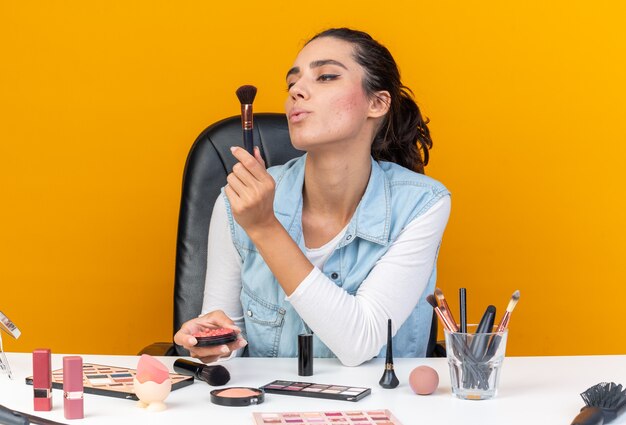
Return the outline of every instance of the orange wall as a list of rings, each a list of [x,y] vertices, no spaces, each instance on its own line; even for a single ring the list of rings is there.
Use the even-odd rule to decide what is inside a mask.
[[[626,332],[621,319],[626,292],[625,227],[626,87],[626,8],[622,2],[543,1],[509,2],[395,2],[392,8],[370,0],[347,3],[248,2],[245,16],[242,2],[143,2],[0,2],[0,286],[0,308],[19,325],[24,334],[17,342],[5,335],[5,350],[26,352],[43,345],[57,352],[133,354],[152,341],[169,339],[171,331],[174,254],[181,176],[188,147],[203,128],[222,117],[239,113],[234,89],[246,83],[259,87],[255,111],[280,111],[285,93],[284,75],[305,38],[326,27],[344,25],[366,29],[391,49],[430,122],[435,144],[427,173],[443,181],[453,192],[453,211],[441,251],[439,283],[455,307],[458,286],[469,288],[470,321],[477,321],[487,304],[495,303],[502,312],[512,291],[520,289],[522,296],[511,322],[509,355],[626,353]]]

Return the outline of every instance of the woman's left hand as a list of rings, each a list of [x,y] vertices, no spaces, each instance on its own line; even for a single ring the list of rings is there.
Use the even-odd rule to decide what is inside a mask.
[[[230,203],[234,218],[244,229],[249,234],[258,228],[272,224],[276,219],[273,208],[275,188],[275,181],[266,170],[264,161],[261,156],[258,147],[254,147],[254,156],[250,155],[245,149],[238,147],[231,147],[232,153],[239,162],[235,164],[232,171],[227,178],[228,183],[225,189],[225,193]]]

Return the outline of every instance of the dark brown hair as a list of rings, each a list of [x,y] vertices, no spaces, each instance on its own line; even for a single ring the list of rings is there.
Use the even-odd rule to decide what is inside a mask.
[[[310,39],[307,44],[318,38],[331,37],[348,42],[354,45],[354,58],[363,68],[366,74],[362,84],[367,94],[373,96],[379,91],[388,91],[391,97],[390,108],[372,143],[371,152],[374,159],[393,162],[412,170],[423,174],[429,159],[429,150],[432,146],[432,142],[427,124],[429,120],[424,120],[409,88],[402,84],[398,67],[389,50],[375,40],[367,33],[347,28],[331,28],[319,33]]]

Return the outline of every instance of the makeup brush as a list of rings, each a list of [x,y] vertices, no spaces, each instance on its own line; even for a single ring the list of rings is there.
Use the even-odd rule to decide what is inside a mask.
[[[225,385],[230,379],[230,374],[224,366],[218,365],[207,365],[183,359],[177,359],[174,363],[173,367],[176,372],[183,375],[192,376],[213,386],[218,386]]]
[[[253,139],[253,110],[252,105],[257,92],[257,87],[250,85],[245,85],[240,87],[235,91],[241,105],[241,114],[243,135],[244,147],[251,155],[254,155],[253,150],[254,146]]]
[[[434,295],[431,294],[426,297],[427,302],[432,306],[436,313],[443,326],[450,332],[455,332],[452,327],[452,326],[449,322],[448,318],[444,315],[438,305],[434,296]]]
[[[467,315],[466,310],[467,312],[466,305],[466,288],[459,288],[460,306],[460,333],[467,333]]]
[[[388,319],[388,329],[387,348],[385,369],[383,374],[379,382],[380,386],[386,389],[391,389],[395,388],[399,385],[399,381],[395,373],[394,368],[393,362],[392,343],[392,323],[391,319]]]
[[[513,294],[503,317],[497,327],[496,332],[502,332],[508,325],[510,318],[511,314],[519,300],[520,295],[520,291],[516,290]]]
[[[45,418],[32,415],[23,412],[10,409],[0,404],[0,424],[13,425],[26,425],[30,424],[53,425],[65,425],[62,423],[50,420]]]
[[[446,315],[454,332],[458,332],[459,330],[458,326],[454,318],[447,302],[445,298],[441,289],[436,287],[435,291],[435,295],[439,302],[440,308],[445,316]]]
[[[602,425],[610,422],[618,416],[626,405],[626,390],[623,389],[621,384],[609,383],[604,382],[591,387],[581,394],[586,406],[581,409],[581,411],[570,425]]]

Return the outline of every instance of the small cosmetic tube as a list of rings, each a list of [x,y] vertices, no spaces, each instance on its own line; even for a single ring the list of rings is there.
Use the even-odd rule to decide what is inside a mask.
[[[37,349],[33,351],[33,378],[34,400],[34,411],[50,411],[52,408],[52,389],[51,354],[51,349]]]
[[[303,376],[309,376],[313,375],[313,334],[299,334],[298,337],[298,375]]]
[[[83,364],[81,356],[65,356],[63,359],[63,380],[64,402],[64,414],[66,419],[81,419],[84,417],[83,394]]]

